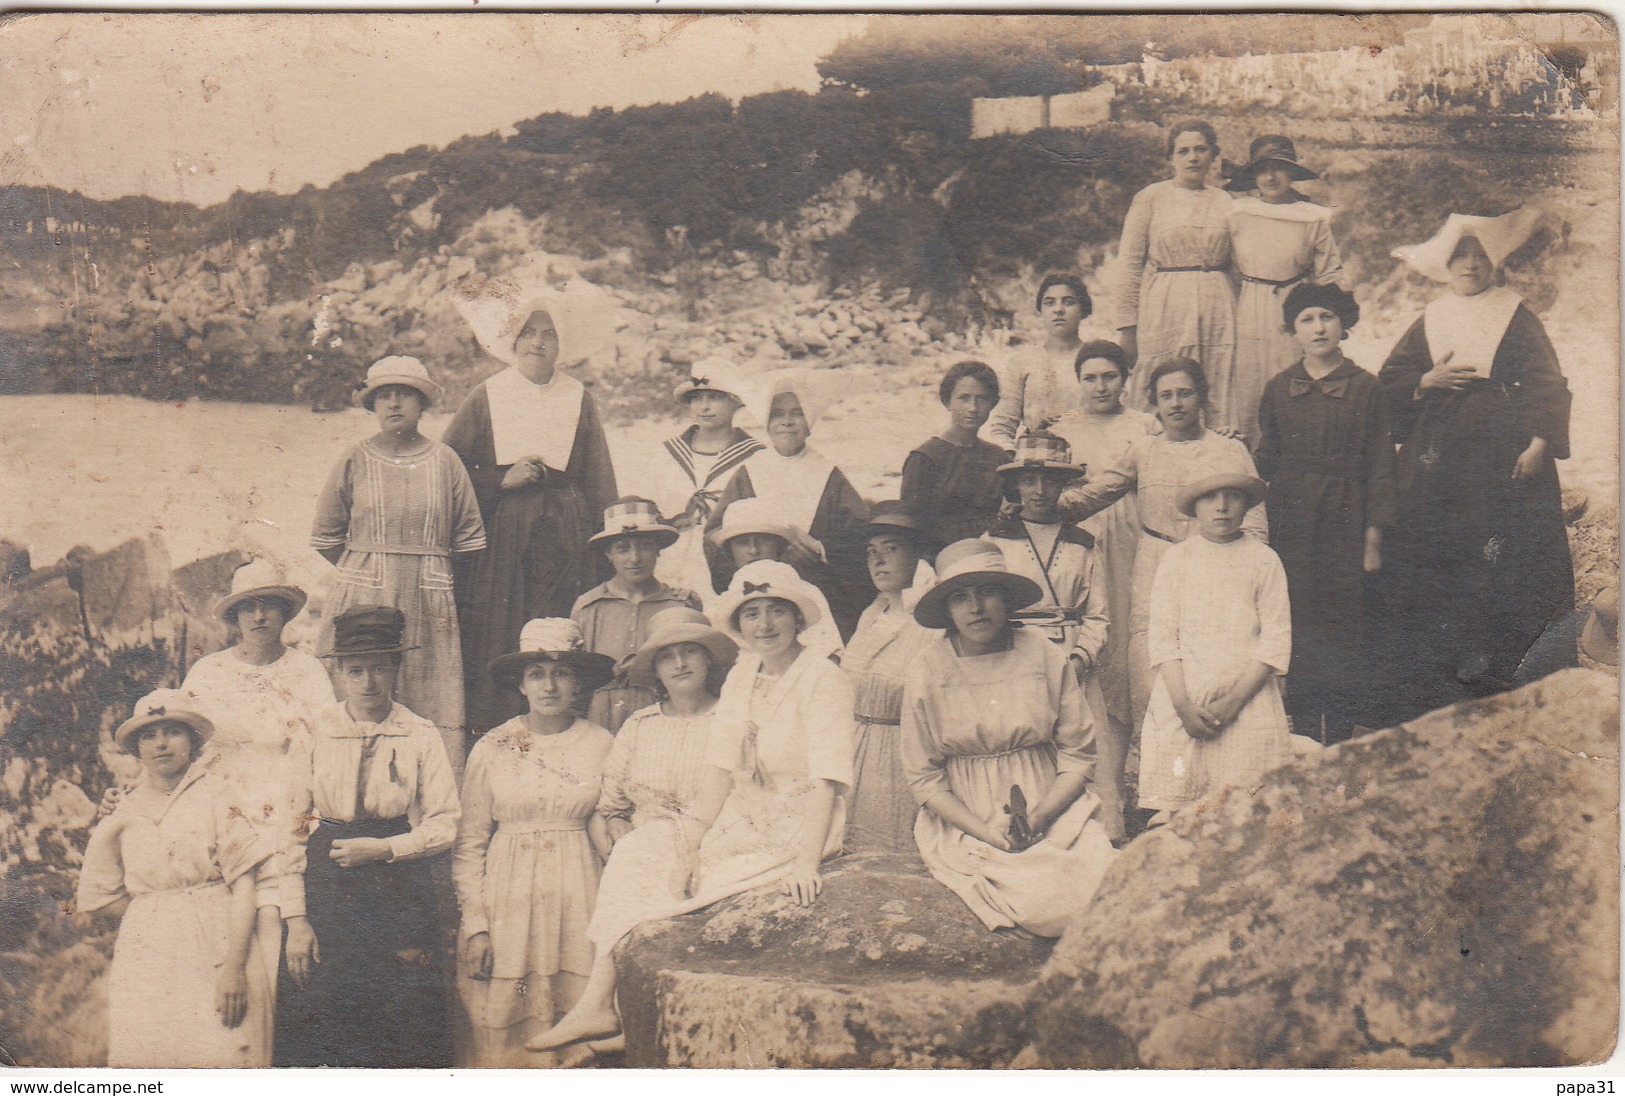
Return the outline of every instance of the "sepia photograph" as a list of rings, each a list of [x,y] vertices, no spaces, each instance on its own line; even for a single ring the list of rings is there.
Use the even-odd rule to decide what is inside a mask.
[[[1554,1070],[1609,1062],[1620,1031],[1620,96],[1618,23],[1604,12],[682,13],[10,12],[0,22],[0,1072],[299,1068],[446,1071],[551,1069]]]

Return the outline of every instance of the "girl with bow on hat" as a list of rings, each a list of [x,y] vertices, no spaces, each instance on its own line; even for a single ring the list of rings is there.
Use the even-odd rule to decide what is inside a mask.
[[[126,1068],[240,1068],[270,1065],[271,983],[254,937],[255,869],[271,855],[274,846],[250,826],[221,778],[197,760],[215,728],[182,690],[159,690],[139,700],[133,716],[114,731],[116,746],[140,758],[142,779],[92,831],[78,883],[77,908],[118,918],[120,927],[108,980],[108,1066]]]
[[[1366,642],[1366,576],[1380,570],[1383,529],[1393,521],[1394,458],[1387,404],[1377,379],[1342,354],[1341,341],[1360,316],[1354,296],[1334,285],[1295,285],[1283,304],[1282,320],[1300,347],[1301,360],[1268,382],[1260,410],[1259,467],[1270,488],[1267,497],[1272,529],[1271,546],[1282,559],[1291,594],[1294,653],[1286,700],[1294,731],[1329,745],[1346,740],[1364,714],[1361,698],[1370,690],[1371,675]]]
[[[980,538],[951,544],[937,557],[938,582],[914,607],[915,622],[926,628],[946,630],[920,650],[906,679],[902,715],[903,769],[920,810],[914,828],[918,849],[933,877],[956,893],[990,930],[1017,925],[1039,936],[1054,937],[1089,903],[1114,853],[1098,814],[1099,800],[1088,788],[1095,762],[1095,721],[1064,651],[1035,630],[1013,627],[1011,615],[1042,600],[1040,585],[1011,571],[997,548]]]
[[[593,950],[586,933],[600,878],[600,859],[609,849],[603,818],[596,810],[605,760],[613,740],[605,729],[581,717],[594,690],[608,680],[614,665],[608,657],[586,650],[579,627],[567,619],[537,619],[526,624],[516,651],[493,660],[487,671],[500,686],[520,693],[528,711],[484,735],[470,754],[453,870],[461,911],[461,991],[473,1024],[475,1065],[493,1067],[535,1065],[523,1048],[577,1002],[592,964]]]
[[[1267,382],[1299,359],[1299,345],[1282,330],[1280,319],[1286,296],[1296,286],[1311,283],[1323,285],[1343,282],[1340,251],[1331,230],[1329,209],[1308,200],[1292,183],[1320,178],[1316,172],[1298,162],[1293,140],[1283,135],[1264,135],[1252,141],[1249,160],[1225,187],[1239,195],[1228,214],[1235,275],[1240,284],[1236,307],[1236,348],[1230,373],[1209,372],[1214,384],[1215,428],[1233,428],[1255,452],[1259,445],[1258,407]]]
[[[1397,514],[1385,547],[1386,651],[1392,659],[1393,720],[1509,686],[1520,660],[1548,626],[1573,610],[1574,580],[1555,461],[1568,458],[1571,394],[1543,324],[1513,290],[1495,284],[1499,266],[1529,239],[1541,214],[1522,208],[1500,217],[1452,216],[1426,244],[1396,250],[1395,255],[1429,278],[1449,284],[1450,291],[1435,298],[1395,345],[1379,374],[1391,410],[1394,438],[1399,445]]]
[[[489,542],[458,582],[468,723],[476,732],[496,725],[519,713],[519,696],[496,687],[479,669],[514,649],[524,624],[531,619],[566,617],[577,598],[603,577],[602,559],[587,545],[599,516],[619,494],[603,423],[590,390],[563,370],[587,358],[613,331],[613,303],[602,289],[574,281],[563,289],[531,292],[499,284],[478,297],[458,297],[457,304],[485,351],[507,366],[473,389],[447,426],[443,441],[460,456],[472,482]]]
[[[331,1066],[448,1068],[453,1060],[441,953],[434,858],[452,847],[460,814],[457,788],[443,738],[435,725],[394,700],[408,622],[399,608],[357,605],[335,619],[330,652],[343,700],[326,708],[313,736],[295,758],[294,815],[300,820],[293,855],[279,884],[278,902],[287,928],[286,964],[290,982],[278,995],[274,1064],[307,1067]]]
[[[767,448],[762,442],[734,424],[736,417],[746,404],[746,382],[736,364],[714,355],[693,363],[690,376],[674,388],[674,397],[691,422],[680,434],[663,441],[660,453],[651,456],[640,466],[643,494],[655,501],[665,522],[680,532],[677,543],[668,551],[665,572],[677,585],[709,595],[714,589],[705,544],[705,531],[731,478]]]
[[[403,657],[396,689],[401,702],[439,727],[455,770],[460,773],[466,751],[462,651],[454,587],[454,559],[485,549],[486,532],[472,483],[455,451],[419,433],[420,418],[441,392],[418,359],[398,356],[381,359],[370,368],[353,401],[374,415],[379,432],[353,447],[334,468],[318,500],[310,544],[338,570],[328,620],[361,603],[400,607],[409,623],[408,652]]]
[[[660,612],[631,660],[628,677],[660,699],[634,714],[621,728],[605,762],[599,807],[611,846],[586,934],[595,946],[591,972],[579,999],[560,1027],[602,1030],[606,1034],[620,1028],[614,1005],[615,972],[611,951],[620,938],[653,911],[664,910],[685,899],[688,856],[682,820],[697,809],[708,770],[707,748],[715,726],[715,709],[722,682],[738,653],[737,645],[694,609],[675,607]]]
[[[824,656],[800,644],[799,633],[820,614],[811,588],[788,564],[764,559],[741,568],[720,600],[715,614],[725,634],[739,643],[742,652],[724,683],[707,749],[707,768],[696,806],[682,818],[687,864],[693,867],[687,898],[644,912],[645,920],[675,916],[760,886],[774,886],[803,906],[812,905],[822,888],[819,864],[840,851],[844,820],[844,793],[852,786],[853,732],[851,688],[840,670]],[[529,1047],[547,1049],[611,1033],[620,1027],[612,1011],[572,1013]],[[598,937],[599,954],[609,954],[614,942],[607,931]],[[633,926],[621,919],[615,931],[626,932]]]

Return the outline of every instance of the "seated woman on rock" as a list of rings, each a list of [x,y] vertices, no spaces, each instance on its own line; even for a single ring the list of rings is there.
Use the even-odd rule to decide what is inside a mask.
[[[921,626],[948,630],[921,650],[905,686],[902,720],[904,769],[921,810],[915,822],[915,841],[932,876],[959,895],[989,929],[1019,926],[1039,936],[1059,936],[1069,920],[1088,905],[1114,853],[1098,814],[1099,800],[1087,788],[1095,762],[1095,724],[1066,652],[1035,630],[1013,628],[1010,614],[1041,600],[1039,585],[1010,571],[998,549],[984,540],[963,540],[947,547],[937,559],[939,583],[921,598],[913,614]]]
[[[788,564],[764,560],[741,567],[718,603],[718,616],[727,634],[743,648],[723,687],[707,749],[707,767],[695,807],[681,818],[685,855],[674,863],[692,866],[686,898],[646,912],[644,921],[676,916],[758,887],[772,885],[804,907],[812,904],[821,890],[820,863],[841,850],[845,794],[853,779],[853,696],[843,671],[797,638],[820,615],[811,588]],[[616,1032],[621,1024],[612,1007],[613,967],[595,962],[596,993],[529,1047],[540,1051]],[[593,930],[599,956],[608,957],[618,939],[602,923]],[[621,934],[634,926],[622,919]]]

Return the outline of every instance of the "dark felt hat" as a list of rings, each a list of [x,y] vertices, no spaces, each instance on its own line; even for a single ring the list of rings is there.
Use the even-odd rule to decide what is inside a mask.
[[[406,622],[405,615],[400,609],[376,605],[364,605],[350,608],[334,619],[334,635],[332,649],[320,657],[331,658],[370,654],[396,654],[417,648],[404,645]]]

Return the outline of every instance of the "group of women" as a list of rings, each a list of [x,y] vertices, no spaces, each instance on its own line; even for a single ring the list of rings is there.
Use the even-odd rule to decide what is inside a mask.
[[[355,393],[379,427],[337,464],[319,500],[312,545],[338,567],[318,661],[281,641],[307,598],[263,560],[242,568],[216,610],[239,641],[196,664],[179,690],[151,694],[113,735],[145,771],[96,827],[86,854],[79,907],[123,916],[109,987],[112,1065],[574,1065],[616,1044],[614,947],[635,926],[765,886],[804,906],[820,898],[822,862],[847,847],[913,855],[985,925],[1054,936],[1087,905],[1129,828],[1125,769],[1135,731],[1142,733],[1137,803],[1155,824],[1211,793],[1243,794],[1290,755],[1288,732],[1332,743],[1374,723],[1376,694],[1406,714],[1511,681],[1519,652],[1573,601],[1554,462],[1566,455],[1567,389],[1539,321],[1494,274],[1530,233],[1529,217],[1453,217],[1432,241],[1395,253],[1452,291],[1431,304],[1374,377],[1343,356],[1341,340],[1358,317],[1324,213],[1290,186],[1311,174],[1284,137],[1261,138],[1227,194],[1206,185],[1218,143],[1205,123],[1181,123],[1169,136],[1173,177],[1136,197],[1122,239],[1121,342],[1080,340],[1091,300],[1080,277],[1052,274],[1037,289],[1045,337],[1003,368],[958,361],[940,382],[946,426],[907,456],[900,499],[869,504],[811,440],[825,396],[805,373],[752,377],[724,358],[700,360],[673,394],[689,423],[638,465],[640,495],[621,495],[592,393],[560,368],[580,358],[579,310],[556,291],[509,298],[475,325],[482,346],[506,366],[473,390],[436,443],[417,429],[440,390],[415,358],[383,358]],[[749,407],[767,424],[763,440],[734,422]]]

